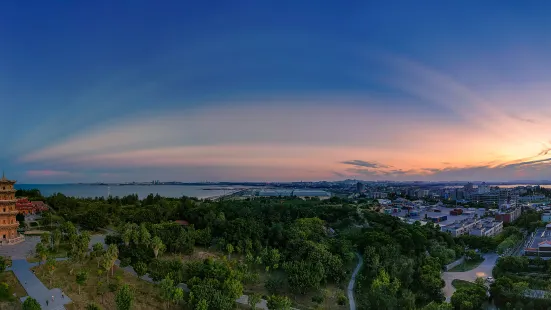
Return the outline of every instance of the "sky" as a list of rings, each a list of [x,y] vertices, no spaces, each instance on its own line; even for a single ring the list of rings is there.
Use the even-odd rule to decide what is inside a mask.
[[[238,1],[25,1],[9,0],[0,2],[0,169],[20,183],[119,182],[134,181],[300,181],[356,179],[365,180],[476,181],[551,180],[551,1],[520,3],[516,1]]]

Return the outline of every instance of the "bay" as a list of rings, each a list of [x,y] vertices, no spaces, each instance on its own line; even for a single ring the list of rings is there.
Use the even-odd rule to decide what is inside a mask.
[[[137,194],[140,199],[146,198],[149,194],[158,194],[164,197],[178,198],[184,196],[202,198],[206,198],[219,196],[231,193],[238,188],[233,187],[213,186],[206,185],[202,186],[194,185],[101,185],[79,184],[16,184],[15,189],[39,189],[43,196],[49,196],[56,193],[61,193],[67,196],[78,197],[108,197],[109,193],[112,197],[118,196],[120,197],[133,194]]]

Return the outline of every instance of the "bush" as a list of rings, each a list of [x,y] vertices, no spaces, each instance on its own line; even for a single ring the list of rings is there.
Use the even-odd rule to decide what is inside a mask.
[[[23,302],[22,309],[25,310],[41,310],[41,307],[39,303],[34,298],[30,297],[29,297]]]
[[[342,293],[343,292],[339,293],[337,297],[337,301],[338,305],[346,305],[348,300],[346,296]]]
[[[116,283],[110,283],[108,287],[110,292],[114,292],[118,290],[119,289],[119,285]]]
[[[323,296],[317,295],[312,297],[312,301],[317,303],[319,304],[323,302],[324,300]]]
[[[265,285],[266,290],[271,294],[279,293],[282,289],[284,285],[283,281],[284,280],[278,277],[270,277],[270,278],[266,280]]]
[[[0,282],[0,300],[10,300],[11,298],[9,285],[6,283],[2,282],[1,284]]]
[[[128,257],[124,258],[123,257],[120,261],[120,262],[119,266],[123,268],[129,266],[131,262],[131,259]]]
[[[122,240],[120,236],[114,235],[107,235],[105,238],[105,244],[108,245],[112,244],[119,245],[122,243]]]

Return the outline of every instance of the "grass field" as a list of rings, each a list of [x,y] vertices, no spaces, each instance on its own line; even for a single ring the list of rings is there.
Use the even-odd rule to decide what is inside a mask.
[[[52,278],[43,266],[34,267],[37,277],[49,288],[59,287],[72,299],[73,303],[65,307],[70,310],[85,309],[86,305],[92,302],[97,304],[104,309],[115,309],[115,296],[116,292],[111,292],[107,284],[107,278],[104,272],[99,275],[97,266],[95,262],[91,261],[81,266],[75,266],[73,275],[70,275],[71,264],[67,261],[63,262],[58,262]],[[128,284],[134,290],[134,301],[132,309],[138,310],[155,309],[182,309],[181,306],[177,307],[173,305],[169,307],[165,307],[165,303],[159,297],[159,290],[155,285],[140,279],[116,267],[115,268],[114,276],[109,275],[109,284],[120,283]],[[87,270],[89,274],[87,282],[80,289],[80,295],[75,273],[80,270]]]
[[[10,289],[9,294],[9,298],[5,299],[0,299],[0,309],[21,309],[21,304],[19,298],[28,295],[24,289],[16,278],[12,271],[5,271],[0,274],[0,283],[4,283],[8,284]],[[15,292],[15,298],[13,295]]]
[[[461,264],[460,264],[453,268],[447,271],[450,272],[463,272],[471,270],[479,266],[484,260],[483,258],[479,260],[465,261]]]

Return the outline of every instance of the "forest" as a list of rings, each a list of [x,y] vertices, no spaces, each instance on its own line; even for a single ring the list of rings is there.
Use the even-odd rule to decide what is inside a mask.
[[[351,272],[358,262],[356,253],[362,256],[364,263],[357,280],[354,296],[358,309],[447,309],[451,306],[445,303],[442,291],[444,284],[440,276],[443,266],[464,254],[465,244],[462,240],[453,238],[431,223],[423,226],[418,223],[408,225],[394,217],[372,211],[367,207],[337,197],[326,200],[290,198],[268,198],[210,201],[186,197],[167,198],[152,194],[141,200],[135,195],[120,197],[81,199],[58,194],[42,198],[39,192],[18,191],[17,195],[45,200],[53,210],[44,214],[43,222],[49,225],[62,225],[66,222],[71,222],[85,230],[94,231],[103,228],[113,229],[114,233],[107,236],[106,243],[117,246],[121,266],[131,265],[138,274],[148,274],[159,283],[186,283],[189,289],[184,304],[191,309],[234,309],[236,298],[245,293],[256,300],[265,298],[272,309],[287,309],[291,306],[301,309],[348,309],[346,287],[350,279]],[[197,253],[213,254],[199,259],[191,259]]]

